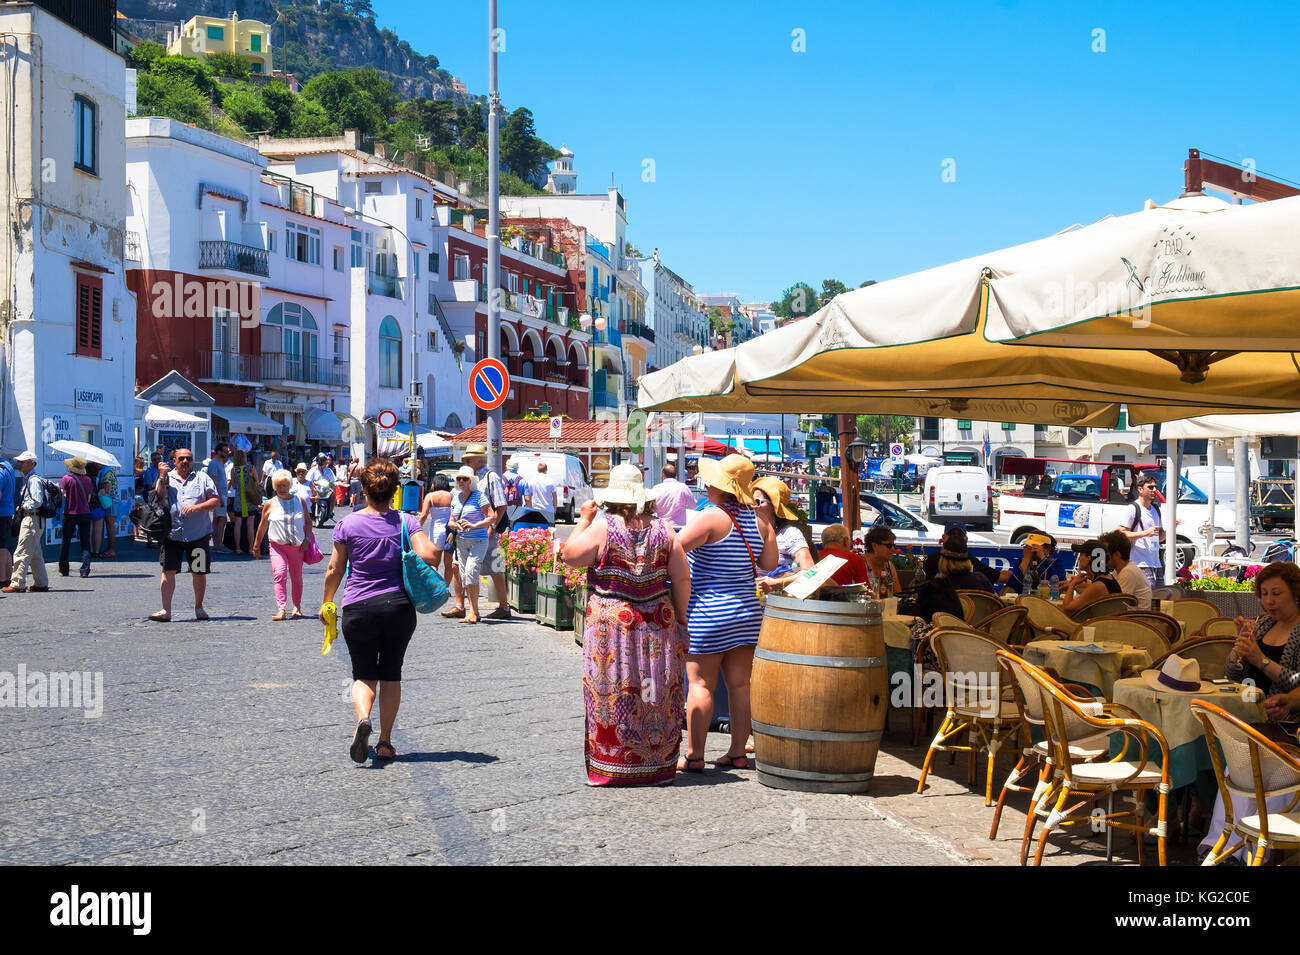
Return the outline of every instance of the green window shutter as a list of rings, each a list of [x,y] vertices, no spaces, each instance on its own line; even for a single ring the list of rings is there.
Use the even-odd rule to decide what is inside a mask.
[[[1127,430],[1127,412],[1126,409],[1120,411],[1117,422],[1116,427],[1117,430]]]
[[[250,48],[252,52],[262,52],[262,36],[255,33],[250,35]]]
[[[224,39],[224,30],[222,27],[212,26],[207,26],[206,31],[207,39],[220,41]]]

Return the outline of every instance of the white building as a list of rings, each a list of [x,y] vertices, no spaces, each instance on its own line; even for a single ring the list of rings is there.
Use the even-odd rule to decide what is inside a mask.
[[[655,335],[654,365],[659,368],[665,368],[679,360],[692,354],[692,348],[708,346],[707,317],[700,314],[694,291],[691,285],[661,262],[659,252],[655,249],[652,256],[639,260],[642,283],[646,290],[646,320]]]
[[[997,460],[1007,456],[1022,457],[1034,456],[1036,452],[1034,425],[964,419],[930,418],[917,418],[913,434],[913,447],[923,454],[942,459],[951,464],[967,463],[988,468],[992,474],[997,474]]]
[[[133,449],[136,302],[127,289],[123,267],[125,62],[114,50],[112,4],[86,5],[80,30],[32,3],[0,3],[0,115],[5,118],[0,136],[4,213],[0,252],[0,455],[32,450],[40,456],[39,473],[61,476],[64,456],[48,448],[57,439],[86,440],[115,453],[129,476]],[[130,480],[120,482],[124,502],[133,491]]]
[[[560,156],[549,173],[544,187],[546,191],[553,194],[564,195],[577,193],[577,180],[578,174],[573,165],[575,155],[563,144],[559,150]]]
[[[437,180],[357,149],[355,132],[343,137],[318,140],[261,140],[258,147],[269,160],[269,171],[284,174],[340,207],[351,236],[346,254],[351,269],[351,415],[372,427],[380,410],[392,409],[406,422],[405,398],[414,391],[424,399],[419,419],[427,427],[450,430],[475,419],[468,391],[468,365],[453,346],[465,340],[465,331],[454,331],[440,307],[436,290],[446,261],[445,238],[436,231],[439,221],[434,208],[459,199],[454,191]]]

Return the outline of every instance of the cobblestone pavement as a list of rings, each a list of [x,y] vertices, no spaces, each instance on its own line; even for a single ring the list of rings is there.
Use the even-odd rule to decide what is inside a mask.
[[[320,654],[322,629],[314,619],[274,624],[270,561],[218,556],[208,585],[208,624],[191,620],[189,578],[179,575],[173,624],[155,624],[144,618],[158,606],[156,552],[127,548],[118,561],[97,563],[90,579],[61,578],[51,563],[53,592],[0,599],[0,671],[103,673],[102,715],[92,719],[73,708],[0,708],[0,861],[11,863],[751,863],[956,864],[968,861],[1014,864],[1024,818],[1019,803],[1006,813],[997,842],[985,839],[991,812],[963,783],[964,765],[942,760],[924,795],[914,793],[922,751],[897,731],[888,734],[871,796],[817,795],[769,790],[749,772],[715,770],[651,790],[597,790],[584,786],[580,652],[570,633],[551,632],[527,619],[474,626],[423,617],[406,659],[403,704],[393,739],[400,755],[393,763],[356,765],[346,755],[352,726],[348,654],[341,640],[327,657]],[[1047,861],[1072,864],[1100,857],[1100,844],[1070,840]],[[304,609],[318,606],[325,563],[307,569]],[[707,755],[722,756],[728,740],[713,733]],[[1123,854],[1132,859],[1132,843],[1119,840]]]

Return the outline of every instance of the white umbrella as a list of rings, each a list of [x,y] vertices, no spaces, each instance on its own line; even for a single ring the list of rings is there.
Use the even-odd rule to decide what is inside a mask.
[[[109,452],[85,442],[66,440],[56,440],[49,445],[50,449],[62,454],[80,457],[91,463],[96,463],[119,470],[122,466],[116,456]]]
[[[918,453],[914,453],[905,456],[904,460],[912,464],[919,466],[929,466],[941,464],[941,460],[930,456]]]

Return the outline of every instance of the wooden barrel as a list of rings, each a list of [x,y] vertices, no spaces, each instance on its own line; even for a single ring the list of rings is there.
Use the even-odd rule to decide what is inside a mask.
[[[862,793],[870,788],[888,706],[888,680],[880,605],[877,601],[851,602],[805,600],[769,595],[752,670],[751,692],[756,764],[759,781],[773,788],[830,793]]]

